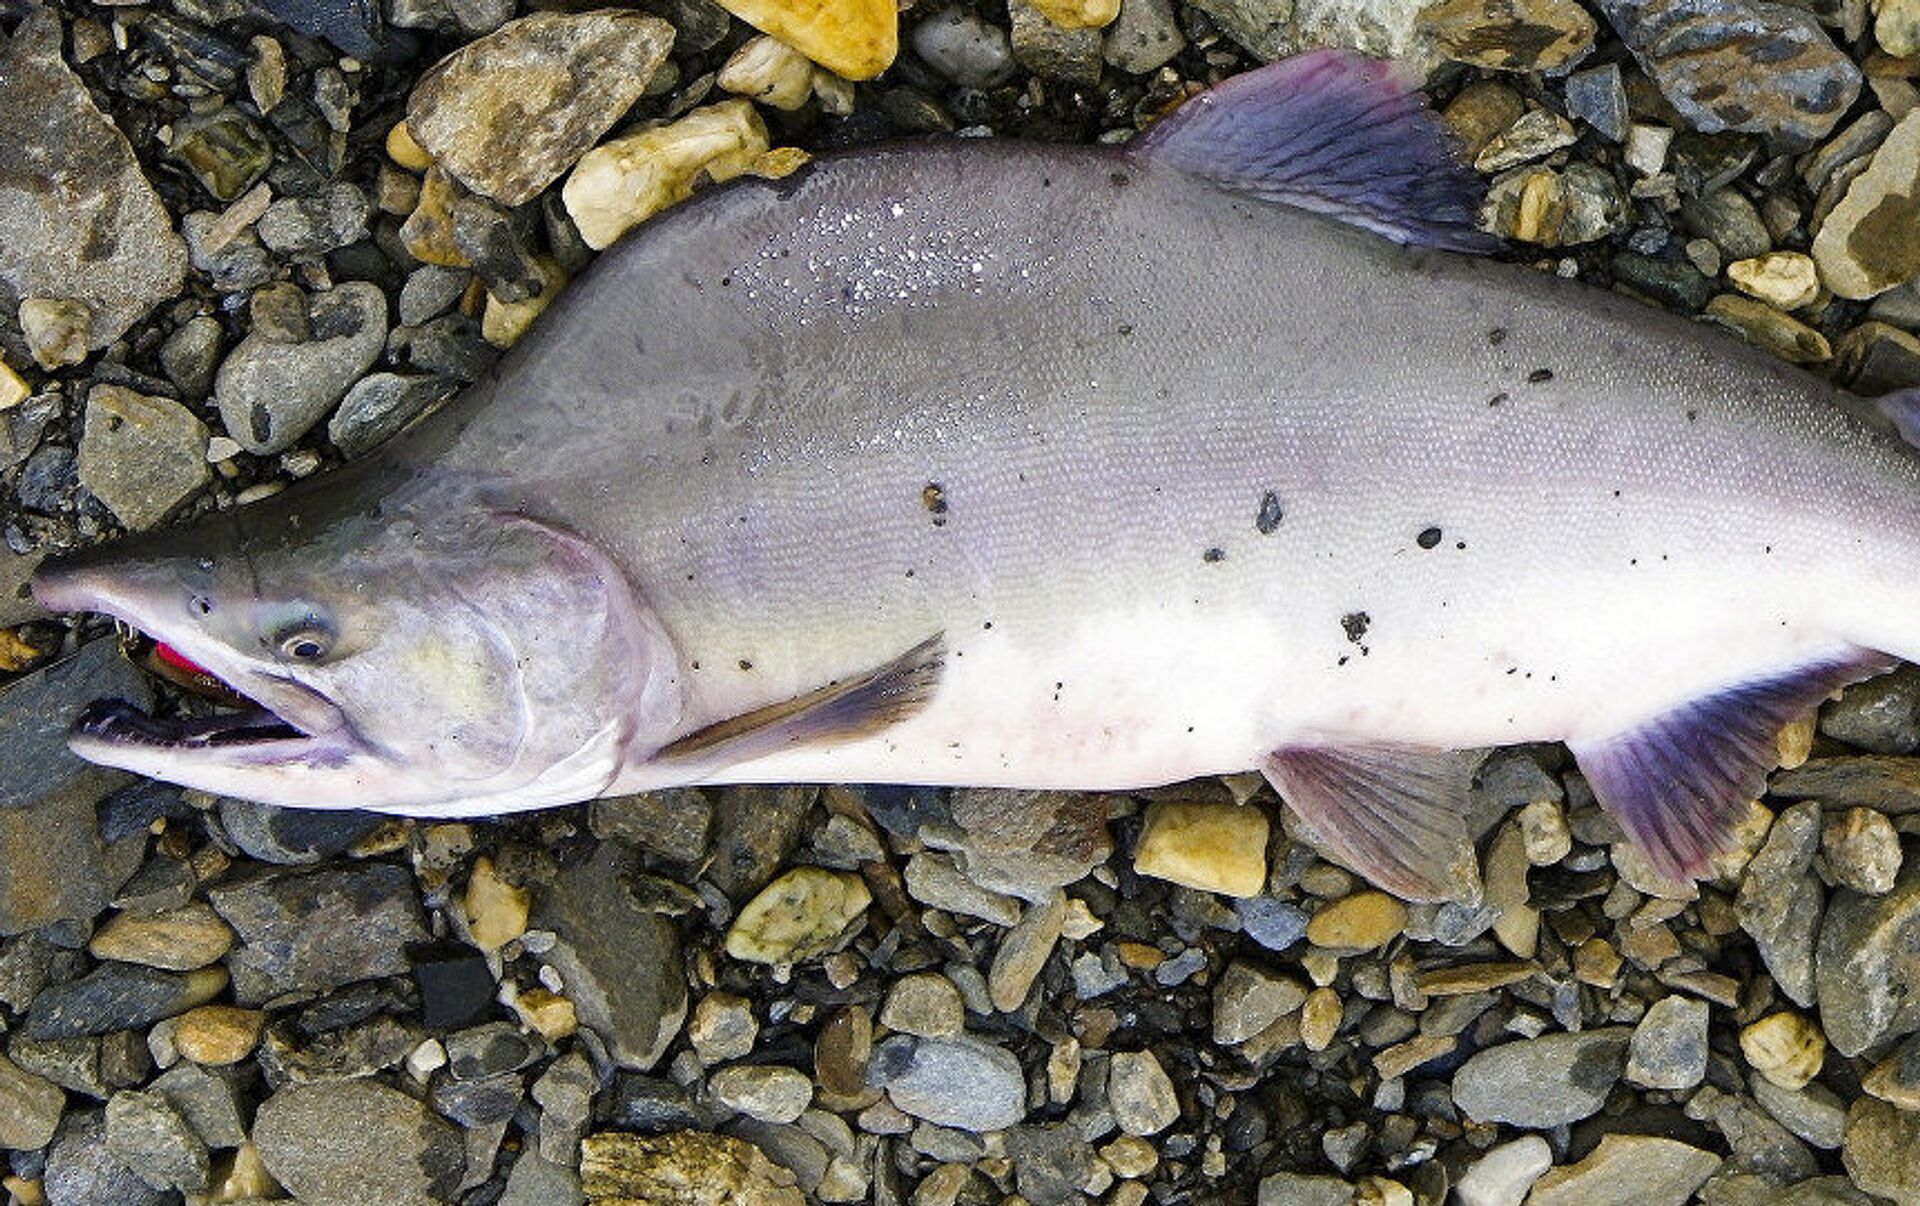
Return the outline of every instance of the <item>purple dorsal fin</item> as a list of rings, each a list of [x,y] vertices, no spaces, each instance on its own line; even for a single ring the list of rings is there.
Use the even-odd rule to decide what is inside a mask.
[[[1483,253],[1501,245],[1476,225],[1485,185],[1458,158],[1455,138],[1395,65],[1344,51],[1326,50],[1295,56],[1227,80],[1181,106],[1130,145],[1129,153],[1153,163],[1172,166],[1235,192],[1328,215],[1403,243]]]
[[[1703,876],[1711,859],[1730,845],[1733,829],[1751,800],[1763,793],[1768,773],[1776,763],[1778,732],[1840,687],[1884,672],[1898,663],[1883,655],[1853,647],[1777,675],[1730,687],[1706,698],[1690,701],[1625,732],[1596,740],[1567,743],[1599,802],[1663,875],[1684,882]]]

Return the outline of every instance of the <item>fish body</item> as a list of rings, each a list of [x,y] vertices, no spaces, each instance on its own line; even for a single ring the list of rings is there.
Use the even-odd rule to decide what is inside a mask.
[[[1556,277],[1454,250],[1472,236],[1395,212],[1361,168],[1359,216],[1274,184],[1259,155],[1209,159],[1236,134],[1299,122],[1302,88],[1382,88],[1369,67],[1325,57],[1272,69],[1263,111],[1234,94],[1159,140],[1126,151],[964,143],[850,152],[783,182],[746,181],[653,221],[572,286],[492,377],[347,474],[127,554],[94,554],[42,579],[44,598],[131,617],[331,749],[233,766],[246,742],[209,761],[96,724],[76,740],[89,757],[267,800],[464,815],[693,782],[856,781],[1121,789],[1261,768],[1336,854],[1408,895],[1442,895],[1460,846],[1461,748],[1565,740],[1611,809],[1665,870],[1695,873],[1766,769],[1759,734],[1835,687],[1920,652],[1920,461],[1858,400],[1706,328]],[[431,757],[377,738],[361,697],[391,679]],[[385,606],[416,580],[437,604],[353,628],[354,604]],[[195,609],[214,600],[246,632],[195,633]],[[320,665],[299,664],[307,631],[326,647]],[[276,662],[249,690],[249,661]]]

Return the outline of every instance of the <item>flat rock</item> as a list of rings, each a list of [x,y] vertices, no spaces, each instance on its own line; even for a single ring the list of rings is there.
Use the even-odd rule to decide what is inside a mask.
[[[250,858],[273,865],[308,865],[341,855],[383,822],[377,814],[355,810],[284,808],[223,797],[218,806],[219,819],[229,838]]]
[[[284,1086],[260,1105],[251,1137],[263,1162],[279,1183],[311,1206],[362,1206],[366,1203],[421,1204],[451,1199],[465,1169],[464,1145],[458,1130],[410,1096],[370,1080],[341,1080]]]
[[[797,867],[772,882],[743,907],[726,935],[725,951],[735,959],[768,964],[791,964],[826,952],[863,914],[873,897],[864,880],[857,874],[814,867]]]
[[[328,423],[328,439],[349,458],[361,456],[384,442],[458,389],[458,382],[445,376],[430,374],[408,375],[377,371],[359,380],[349,390]]]
[[[83,437],[77,454],[80,483],[104,503],[127,528],[141,530],[160,525],[213,479],[206,457],[209,435],[206,425],[179,402],[112,385],[97,385],[88,393]]]
[[[1811,866],[1820,840],[1821,808],[1817,802],[1792,805],[1778,814],[1763,846],[1745,869],[1735,905],[1740,925],[1752,937],[1771,975],[1784,993],[1797,1004],[1810,1007],[1814,999],[1815,974],[1814,955],[1816,937],[1825,905],[1825,891]]]
[[[1520,1206],[1534,1183],[1552,1166],[1553,1152],[1547,1141],[1538,1135],[1527,1135],[1492,1148],[1465,1170],[1453,1187],[1460,1206]]]
[[[1838,296],[1857,299],[1870,298],[1920,277],[1920,110],[1904,116],[1874,154],[1868,168],[1853,180],[1839,204],[1828,214],[1815,237],[1812,252],[1823,282]]]
[[[676,1204],[730,1204],[734,1206],[805,1206],[806,1198],[796,1186],[794,1173],[771,1162],[755,1145],[743,1139],[691,1130],[681,1130],[661,1135],[645,1136],[614,1132],[587,1136],[581,1143],[580,1184],[590,1201]]]
[[[47,1159],[43,1187],[49,1206],[166,1206],[179,1200],[178,1196],[151,1188],[113,1154],[107,1146],[104,1114],[97,1109],[68,1114],[63,1120]]]
[[[1527,72],[1552,70],[1563,66],[1586,52],[1593,44],[1598,24],[1573,0],[1441,0],[1419,12],[1419,27],[1449,59],[1488,69]]]
[[[1673,994],[1655,1001],[1633,1030],[1625,1072],[1627,1081],[1647,1088],[1676,1090],[1692,1088],[1706,1078],[1709,1010],[1705,1002]]]
[[[52,1040],[104,1034],[145,1027],[210,1000],[227,986],[227,973],[219,966],[181,974],[131,964],[107,963],[80,978],[50,986],[38,994],[28,1012],[24,1032],[35,1040]]]
[[[27,1151],[39,1150],[51,1141],[59,1124],[65,1103],[65,1095],[60,1088],[44,1078],[26,1071],[0,1053],[0,1148]]]
[[[1904,1035],[1920,1028],[1920,865],[1906,864],[1890,893],[1873,897],[1843,889],[1835,891],[1820,930],[1816,955],[1816,983],[1822,1028],[1834,1048],[1844,1055],[1855,1057],[1880,1040]]]
[[[122,1091],[113,1095],[108,1101],[105,1112],[107,1149],[153,1189],[198,1193],[209,1187],[210,1163],[208,1148],[166,1096],[153,1092]]]
[[[1025,1116],[1025,1079],[1018,1060],[1008,1050],[969,1035],[930,1039],[895,1034],[875,1047],[868,1074],[868,1084],[885,1090],[893,1104],[908,1115],[942,1126],[973,1132],[996,1131],[1018,1123]]]
[[[638,99],[673,45],[674,28],[662,20],[631,11],[608,9],[578,13],[542,12],[514,20],[441,60],[417,84],[408,103],[407,130],[420,145],[465,186],[510,206],[530,200],[587,152]]]
[[[924,825],[917,834],[927,845],[952,852],[967,877],[984,888],[1037,903],[1049,900],[1056,889],[1078,881],[1107,858],[1113,847],[1107,827],[1107,799],[1092,793],[963,788],[953,791],[949,804],[951,825]]]
[[[405,973],[410,966],[405,947],[428,939],[414,876],[403,867],[382,863],[360,863],[278,872],[212,889],[208,899],[237,935],[239,942],[228,958],[238,1003],[258,1006],[283,993],[327,991],[358,980]]]
[[[310,297],[308,309],[309,341],[282,343],[257,332],[248,335],[223,361],[216,375],[215,398],[227,434],[249,452],[264,456],[285,450],[322,419],[379,356],[387,341],[385,296],[375,285],[352,280]]]
[[[1530,1206],[1683,1206],[1722,1163],[1718,1155],[1669,1138],[1650,1135],[1609,1134],[1602,1137],[1598,1147],[1575,1165],[1550,1170],[1535,1183],[1527,1201]]]
[[[187,972],[208,965],[226,953],[234,939],[232,931],[207,904],[196,901],[173,910],[153,914],[122,912],[98,928],[87,945],[94,957]]]
[[[1825,136],[1848,110],[1862,86],[1861,73],[1848,56],[1834,45],[1811,13],[1788,5],[1727,0],[1601,0],[1598,6],[1670,103],[1700,132],[1750,131],[1806,144]]]
[[[1841,1158],[1858,1189],[1906,1204],[1920,1199],[1920,1113],[1903,1110],[1876,1098],[1863,1096],[1854,1102],[1848,1112]]]
[[[80,301],[90,310],[87,345],[99,349],[118,339],[156,304],[177,296],[188,268],[186,248],[122,134],[93,101],[85,85],[61,58],[62,22],[52,9],[34,6],[11,38],[0,40],[0,95],[7,96],[9,137],[0,140],[0,178],[10,182],[0,193],[0,288],[0,307],[11,313],[20,300],[38,297]]]
[[[1205,891],[1213,891],[1236,897],[1251,897],[1265,889],[1268,816],[1256,806],[1204,801],[1161,800],[1150,805],[1134,854],[1134,867],[1139,873]]]
[[[1547,1128],[1577,1121],[1598,1112],[1622,1072],[1630,1032],[1621,1027],[1576,1033],[1563,1033],[1509,1042],[1477,1052],[1460,1067],[1453,1080],[1454,1099],[1468,1116],[1481,1122],[1502,1122],[1528,1128]]]
[[[1206,13],[1227,35],[1257,57],[1269,61],[1318,47],[1344,47],[1377,57],[1432,60],[1423,47],[1416,28],[1417,16],[1428,0],[1199,0],[1192,6]]]

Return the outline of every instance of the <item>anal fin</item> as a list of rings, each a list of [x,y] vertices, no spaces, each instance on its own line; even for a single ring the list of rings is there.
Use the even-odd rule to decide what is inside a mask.
[[[1627,731],[1592,740],[1569,741],[1568,745],[1600,804],[1663,875],[1685,882],[1701,877],[1711,859],[1731,844],[1733,828],[1751,800],[1763,793],[1767,776],[1777,760],[1776,738],[1783,727],[1808,712],[1834,690],[1891,669],[1895,660],[1867,650],[1848,648],[1784,673],[1729,687],[1713,695],[1686,702]]]
[[[1275,749],[1260,769],[1327,852],[1386,891],[1413,901],[1477,900],[1480,890],[1476,861],[1464,824],[1474,767],[1469,756],[1456,751],[1392,742]]]
[[[730,765],[766,756],[794,747],[854,740],[877,733],[912,716],[929,703],[942,675],[946,654],[943,634],[935,634],[892,660],[857,677],[719,721],[681,737],[658,751],[651,759],[657,763]]]

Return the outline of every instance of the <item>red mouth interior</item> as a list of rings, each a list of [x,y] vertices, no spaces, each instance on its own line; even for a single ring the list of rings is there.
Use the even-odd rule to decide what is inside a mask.
[[[191,674],[213,677],[210,672],[165,643],[157,641],[154,646],[154,655],[165,664]]]

